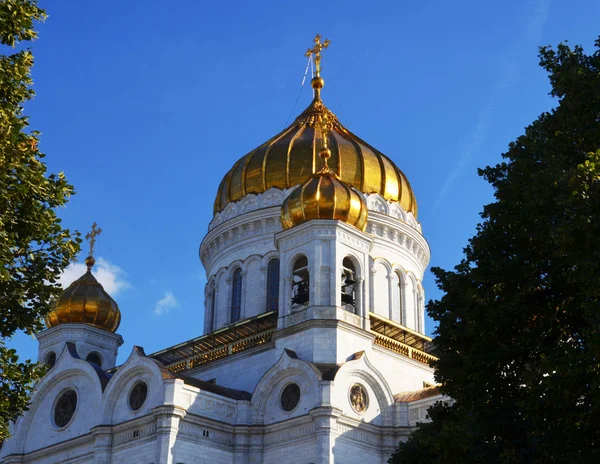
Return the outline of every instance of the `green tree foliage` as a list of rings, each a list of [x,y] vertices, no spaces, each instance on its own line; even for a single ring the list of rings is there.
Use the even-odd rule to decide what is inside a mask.
[[[8,435],[7,423],[27,408],[28,391],[43,372],[42,367],[29,361],[20,362],[15,351],[6,347],[5,340],[19,330],[32,334],[42,328],[41,317],[50,310],[50,300],[61,291],[56,279],[74,257],[79,249],[79,237],[62,228],[55,211],[66,203],[73,190],[62,174],[47,175],[42,153],[38,149],[39,133],[28,129],[28,119],[24,114],[23,104],[34,97],[30,74],[33,60],[32,51],[18,47],[21,42],[35,39],[34,22],[45,19],[45,12],[37,6],[37,0],[1,0],[0,5],[0,41],[9,54],[0,54],[0,441]]]
[[[540,64],[549,74],[552,90],[559,103],[553,111],[543,114],[511,145],[502,163],[479,172],[494,188],[496,202],[485,206],[476,235],[470,240],[461,263],[452,271],[433,268],[439,286],[445,293],[441,300],[428,303],[429,314],[439,323],[435,339],[440,360],[435,363],[437,381],[443,385],[442,391],[456,401],[451,405],[436,404],[430,411],[431,423],[421,424],[406,444],[402,444],[389,463],[443,463],[600,463],[600,39],[596,40],[596,53],[587,56],[581,47],[570,48],[567,44],[540,48]]]

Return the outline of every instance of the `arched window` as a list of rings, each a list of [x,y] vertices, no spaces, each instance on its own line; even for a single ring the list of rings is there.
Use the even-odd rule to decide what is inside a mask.
[[[101,356],[96,352],[91,352],[87,355],[86,360],[93,363],[100,367],[101,367],[102,363]]]
[[[401,324],[404,324],[403,311],[403,280],[398,272],[394,272],[392,286],[393,284],[393,295],[392,310],[391,319]]]
[[[230,322],[232,323],[237,321],[240,319],[241,311],[242,285],[242,273],[240,267],[234,271],[232,279],[232,288],[231,311],[231,315]]]
[[[56,354],[52,351],[51,351],[46,355],[44,363],[49,367],[53,367],[55,365],[56,361]]]
[[[356,272],[354,264],[350,258],[347,257],[343,259],[341,281],[341,302],[344,309],[351,312],[356,313]]]
[[[301,305],[307,305],[309,302],[309,297],[310,281],[308,267],[308,260],[305,256],[299,256],[296,260],[293,267],[292,284],[292,304]]]
[[[209,308],[208,317],[207,334],[215,329],[215,314],[216,292],[216,288],[215,283],[216,282],[212,281],[209,287]]]
[[[270,260],[267,266],[267,278],[266,301],[266,311],[278,311],[279,288],[280,268],[280,260],[276,258]]]

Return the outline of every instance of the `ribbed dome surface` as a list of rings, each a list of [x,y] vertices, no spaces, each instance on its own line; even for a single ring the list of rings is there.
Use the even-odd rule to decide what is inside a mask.
[[[415,197],[406,176],[387,157],[353,134],[340,124],[336,117],[327,109],[319,98],[315,98],[311,104],[295,121],[292,125],[240,159],[226,175],[220,185],[214,206],[214,213],[222,211],[228,203],[240,200],[248,194],[260,194],[271,188],[287,189],[302,183],[320,167],[319,150],[320,131],[317,124],[324,116],[333,123],[329,135],[329,146],[332,155],[329,161],[330,168],[338,175],[340,180],[364,193],[380,193],[386,200],[398,201],[405,210],[417,215],[417,205]]]
[[[368,213],[366,203],[362,196],[338,178],[326,165],[318,172],[312,176],[304,183],[293,191],[284,201],[281,208],[281,218],[284,229],[288,229],[313,219],[323,219],[343,221],[363,231],[367,222]]]
[[[114,333],[119,326],[121,318],[120,310],[117,304],[92,274],[91,269],[93,262],[93,258],[89,258],[85,261],[88,266],[88,271],[68,287],[59,298],[54,310],[45,317],[45,323],[48,328],[67,323],[85,323]]]

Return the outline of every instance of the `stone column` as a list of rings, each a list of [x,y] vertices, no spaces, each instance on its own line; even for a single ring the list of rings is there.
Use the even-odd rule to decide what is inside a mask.
[[[94,464],[110,464],[112,453],[112,442],[113,438],[112,433],[112,427],[109,425],[101,425],[92,428],[91,432],[94,439]]]
[[[259,307],[258,314],[262,313],[262,312],[267,310],[267,297],[268,299],[267,290],[267,266],[264,265],[259,268],[261,276],[261,284],[262,292],[260,292],[261,298],[259,303]],[[253,289],[251,290],[255,291],[258,289]],[[267,264],[268,266],[268,261]]]
[[[240,426],[236,426],[233,439],[234,439],[234,464],[248,464],[249,455],[250,435],[249,436],[250,430],[248,426],[238,425]]]
[[[368,283],[367,279],[361,277],[358,279],[358,283],[361,295],[361,301],[362,307],[361,309],[362,327],[365,330],[370,330],[370,315],[371,307],[369,302],[370,298],[369,292],[367,287]]]
[[[157,437],[156,442],[157,446],[156,451],[156,462],[163,464],[174,464],[174,447],[178,434],[180,421],[185,415],[187,411],[177,406],[170,405],[166,406],[159,406],[152,411],[156,418],[156,431]]]
[[[316,449],[315,464],[327,464],[334,463],[333,449],[335,442],[335,437],[337,420],[341,414],[341,410],[331,407],[322,407],[310,410],[310,415],[315,423],[316,443]]]
[[[356,314],[363,319],[366,317],[365,312],[364,291],[364,278],[357,276],[355,278],[355,296]]]
[[[232,293],[232,277],[225,278],[225,288],[226,294],[224,299],[225,301],[225,307],[223,313],[225,316],[225,323],[221,325],[226,325],[231,323],[231,315]],[[241,310],[240,313],[241,315]]]
[[[394,315],[393,306],[394,305],[393,290],[394,281],[393,270],[392,273],[388,274],[386,278],[388,282],[388,302],[387,315],[386,317],[391,320],[394,320],[393,313]]]

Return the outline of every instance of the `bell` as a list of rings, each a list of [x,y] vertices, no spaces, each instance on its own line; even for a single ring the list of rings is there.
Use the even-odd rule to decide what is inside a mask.
[[[294,284],[294,287],[292,300],[292,304],[304,304],[308,303],[309,299],[309,289],[307,281],[303,280]]]
[[[353,278],[351,273],[348,273],[346,278],[345,281],[345,286],[354,286],[355,282],[355,281]]]

